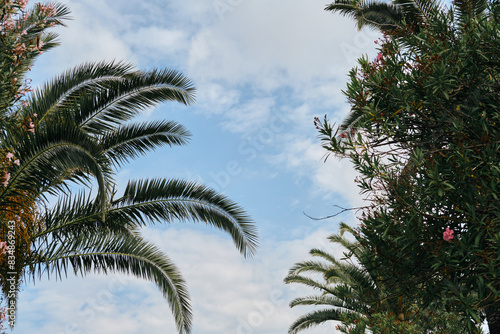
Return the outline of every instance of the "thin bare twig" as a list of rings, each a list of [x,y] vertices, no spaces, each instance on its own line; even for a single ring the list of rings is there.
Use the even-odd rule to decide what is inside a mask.
[[[347,211],[359,210],[368,208],[371,206],[367,206],[352,208],[344,208],[338,205],[333,205],[333,206],[338,208],[342,210],[341,211],[335,214],[324,217],[318,218],[313,217],[309,215],[304,212],[303,213],[306,217],[310,218],[310,219],[318,221],[319,220],[324,220],[335,217]]]

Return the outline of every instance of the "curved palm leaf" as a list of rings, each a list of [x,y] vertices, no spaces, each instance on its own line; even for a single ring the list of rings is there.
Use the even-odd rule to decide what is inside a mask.
[[[86,113],[81,113],[76,121],[84,130],[92,134],[99,134],[105,131],[111,131],[118,125],[137,115],[146,108],[151,107],[161,102],[170,101],[176,101],[187,105],[194,102],[194,90],[191,81],[175,70],[166,69],[147,72],[136,71],[123,76],[116,82],[111,82],[103,88],[91,95],[83,94],[77,99],[78,109]]]
[[[189,220],[195,222],[203,221],[229,233],[240,252],[246,256],[251,255],[255,252],[257,245],[257,233],[252,221],[239,206],[225,197],[208,188],[194,183],[178,180],[153,179],[155,180],[130,181],[122,197],[116,200],[111,199],[111,203],[105,212],[89,197],[82,194],[74,198],[62,200],[45,213],[45,230],[32,237],[37,238],[50,233],[68,233],[84,229],[92,234],[96,228],[115,229],[135,229],[148,223],[169,222],[176,220],[184,221]],[[102,225],[100,218],[104,213],[107,223]]]
[[[100,138],[100,143],[106,155],[118,166],[121,166],[124,162],[128,162],[129,158],[135,158],[140,155],[144,155],[147,151],[152,150],[161,145],[183,145],[187,143],[191,134],[181,125],[175,122],[169,121],[156,121],[146,123],[134,124],[123,126],[110,133],[108,133]]]
[[[113,182],[109,165],[109,161],[98,145],[77,128],[66,126],[69,124],[56,123],[46,127],[45,131],[41,131],[35,135],[24,132],[12,136],[2,143],[7,147],[12,147],[21,162],[20,167],[12,166],[11,171],[12,177],[7,187],[0,192],[0,202],[14,191],[28,191],[36,197],[44,196],[43,192],[53,193],[57,189],[64,187],[60,176],[66,174],[68,170],[77,170],[95,177],[102,191],[100,193],[101,201],[104,202]],[[71,181],[71,174],[65,178]],[[83,173],[76,176],[83,177]]]
[[[257,232],[250,217],[237,205],[226,197],[205,186],[190,182],[179,180],[152,179],[148,180],[129,181],[122,197],[112,202],[109,212],[110,217],[128,218],[132,224],[144,225],[148,222],[154,223],[161,221],[170,222],[174,220],[190,220],[195,222],[204,221],[230,234],[236,246],[244,256],[253,255],[257,246]]]
[[[58,238],[59,242],[54,242],[32,254],[33,261],[30,265],[34,276],[37,272],[40,277],[45,271],[48,275],[52,272],[59,276],[63,274],[66,276],[70,267],[74,274],[83,276],[94,271],[98,273],[119,272],[131,275],[154,282],[167,300],[174,315],[179,333],[190,333],[192,314],[188,295],[184,281],[176,267],[165,254],[152,244],[145,241],[137,234],[118,235],[111,233],[88,234],[82,231],[76,235],[64,238]]]
[[[298,283],[311,287],[315,289],[318,289],[326,293],[334,294],[333,289],[334,288],[330,287],[326,284],[324,284],[308,277],[300,275],[288,275],[284,280],[285,284],[294,283]]]
[[[288,334],[295,334],[301,331],[323,323],[330,320],[336,321],[340,321],[345,313],[352,313],[348,311],[343,312],[333,309],[325,309],[321,310],[316,310],[298,318],[290,327]]]
[[[358,29],[361,30],[365,25],[375,29],[386,31],[392,30],[399,27],[404,18],[404,14],[401,9],[396,5],[378,1],[361,1],[337,0],[336,1],[326,6],[324,10],[341,13],[339,14],[353,18],[356,22]]]

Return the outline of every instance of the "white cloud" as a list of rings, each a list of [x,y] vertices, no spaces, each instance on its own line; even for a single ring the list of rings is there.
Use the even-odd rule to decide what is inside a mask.
[[[180,30],[167,29],[156,26],[152,26],[148,27],[141,27],[133,31],[127,33],[124,38],[127,42],[143,52],[148,52],[150,56],[155,57],[155,52],[157,57],[165,54],[172,53],[184,48],[187,38],[186,33]]]
[[[247,135],[247,134],[256,132],[269,122],[275,102],[273,98],[257,98],[239,105],[226,112],[226,120],[222,123],[223,127],[233,132],[238,132]]]
[[[199,109],[202,109],[204,114],[222,114],[236,105],[239,101],[242,94],[240,90],[224,86],[214,82],[203,82],[197,85],[197,104]]]
[[[65,22],[69,26],[58,28],[57,31],[60,35],[61,46],[54,49],[49,52],[52,65],[57,67],[57,71],[53,68],[48,69],[53,73],[60,72],[61,68],[71,68],[84,62],[105,60],[109,61],[114,59],[134,62],[135,58],[129,47],[121,37],[118,29],[126,29],[127,25],[122,24],[127,22],[123,17],[113,10],[109,3],[101,1],[90,1],[83,3],[76,1],[67,1],[61,1],[71,9],[71,20]],[[41,60],[48,56],[42,56]]]
[[[366,42],[358,37],[352,20],[321,11],[323,3],[318,3],[315,7],[311,2],[291,1],[285,7],[279,1],[243,1],[230,12],[229,11],[219,24],[214,24],[203,29],[193,38],[190,55],[190,71],[204,78],[215,80],[224,80],[229,83],[240,84],[251,82],[254,87],[266,90],[273,89],[283,86],[300,87],[303,82],[309,83],[311,79],[330,77],[334,75],[345,74],[355,61],[351,54],[344,53],[339,45],[349,45],[358,51],[358,57],[364,50],[356,45]],[[340,30],[344,34],[337,34]]]
[[[318,141],[313,141],[310,137],[294,136],[289,136],[282,153],[275,155],[273,161],[276,165],[283,164],[288,169],[292,171],[299,177],[309,177],[313,183],[313,188],[310,190],[317,195],[321,195],[326,199],[331,199],[334,194],[339,195],[348,200],[351,206],[356,207],[364,205],[362,198],[359,194],[359,190],[354,181],[358,174],[353,168],[350,162],[345,159],[340,161],[332,156],[324,163],[327,151],[323,149]],[[337,205],[345,206],[338,203]]]

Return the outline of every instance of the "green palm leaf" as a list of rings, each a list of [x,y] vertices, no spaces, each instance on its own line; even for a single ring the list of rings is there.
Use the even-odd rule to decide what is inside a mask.
[[[145,109],[166,101],[176,101],[187,105],[194,102],[194,90],[191,81],[175,70],[166,69],[162,70],[153,70],[149,72],[133,72],[121,77],[119,81],[113,82],[91,95],[81,95],[77,101],[78,109],[82,112],[76,122],[87,132],[97,134],[114,129],[118,125],[132,118]]]
[[[318,310],[308,313],[303,316],[299,317],[290,327],[288,333],[291,334],[295,334],[301,331],[323,323],[330,320],[336,321],[340,321],[345,313],[352,313],[350,312],[343,312],[333,309],[324,309],[322,310]]]
[[[52,123],[57,111],[60,111],[60,116],[67,119],[70,115],[66,113],[73,108],[73,113],[79,112],[74,108],[79,96],[86,94],[91,95],[100,88],[102,89],[110,82],[121,80],[121,77],[131,72],[132,68],[131,64],[119,62],[99,62],[95,63],[86,63],[68,71],[50,81],[45,83],[41,88],[34,91],[28,99],[29,105],[21,111],[23,116],[30,116],[34,114],[38,115],[39,124]]]
[[[40,277],[44,272],[48,274],[53,273],[60,278],[67,275],[70,268],[75,275],[85,275],[92,272],[108,274],[110,272],[117,272],[134,275],[139,278],[154,282],[167,300],[174,315],[179,333],[190,333],[192,314],[185,283],[177,268],[164,253],[151,243],[145,241],[137,235],[97,234],[90,234],[82,232],[69,238],[63,238],[57,243],[50,243],[48,247],[41,248],[38,253],[33,254],[33,276],[36,272]]]
[[[153,179],[149,180],[129,181],[123,196],[112,203],[110,210],[110,217],[117,215],[121,218],[127,218],[132,224],[143,225],[149,222],[153,223],[162,221],[169,222],[176,220],[184,221],[189,220],[196,222],[203,221],[230,234],[237,248],[245,256],[254,254],[257,246],[257,233],[252,221],[246,213],[237,205],[226,197],[204,186],[195,183],[178,180]]]
[[[16,191],[23,190],[28,191],[35,196],[43,196],[43,191],[51,192],[61,188],[61,176],[69,170],[79,170],[85,174],[94,176],[100,188],[100,199],[104,202],[112,184],[112,178],[107,157],[102,154],[102,150],[79,129],[59,123],[50,125],[35,135],[26,132],[16,135],[12,134],[11,138],[5,142],[5,146],[12,147],[21,161],[20,167],[13,166],[11,170],[12,177],[7,187],[0,192],[0,201]]]
[[[124,162],[128,162],[129,158],[137,158],[138,156],[146,154],[149,150],[153,150],[158,147],[164,145],[183,145],[187,143],[191,133],[181,125],[175,122],[169,121],[156,121],[146,123],[134,124],[123,126],[105,135],[100,139],[100,143],[105,153],[117,166],[121,166]]]

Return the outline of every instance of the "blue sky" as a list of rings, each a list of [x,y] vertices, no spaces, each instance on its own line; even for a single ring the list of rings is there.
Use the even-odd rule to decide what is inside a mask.
[[[125,60],[142,69],[170,67],[177,69],[193,80],[197,90],[197,103],[189,107],[168,103],[145,112],[141,119],[170,119],[182,123],[194,134],[188,146],[161,149],[124,167],[118,174],[119,187],[123,187],[128,179],[152,177],[181,178],[208,184],[243,206],[254,219],[259,230],[260,246],[254,258],[245,259],[237,252],[230,239],[221,232],[199,224],[158,225],[144,229],[145,236],[159,245],[180,268],[187,282],[194,311],[194,334],[216,334],[285,333],[292,322],[307,310],[303,308],[289,309],[288,304],[293,298],[312,292],[301,287],[287,286],[281,282],[293,264],[306,258],[311,247],[322,247],[340,255],[341,249],[332,249],[324,239],[337,231],[340,220],[355,224],[355,219],[350,214],[323,221],[312,221],[302,213],[319,217],[334,213],[333,204],[349,207],[362,203],[354,182],[355,173],[347,162],[330,159],[326,162],[313,123],[313,117],[327,114],[333,121],[342,119],[349,110],[341,91],[346,85],[348,71],[363,54],[375,58],[377,33],[367,30],[357,32],[353,21],[324,11],[325,2],[314,0],[216,0],[212,1],[166,0],[74,0],[61,2],[69,6],[72,12],[67,28],[59,29],[61,46],[40,56],[31,74],[35,86],[63,71],[86,61]],[[71,277],[60,281],[44,279],[26,284],[20,296],[16,334],[33,333],[67,334],[72,333],[116,334],[143,333],[175,333],[173,318],[166,302],[152,283],[120,275],[93,275],[84,279]],[[307,331],[312,334],[335,333],[332,323]]]

